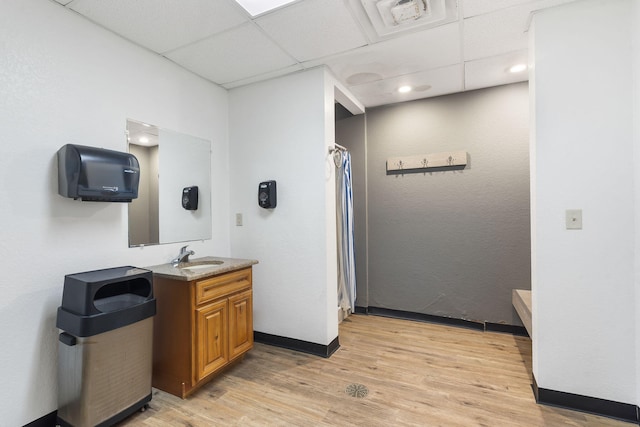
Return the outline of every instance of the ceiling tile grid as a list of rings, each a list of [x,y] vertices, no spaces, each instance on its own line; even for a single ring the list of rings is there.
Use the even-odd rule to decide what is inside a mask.
[[[349,86],[349,90],[367,107],[372,107],[394,103],[401,102],[459,92],[463,90],[463,67],[460,63],[451,66],[428,70],[406,75],[392,77],[387,79],[359,85]],[[404,85],[411,85],[416,90],[403,94],[396,90]]]
[[[221,84],[225,89],[230,89],[274,78],[279,77],[299,71],[303,70],[305,68],[300,64],[295,64],[295,65],[284,67],[286,68],[281,68],[261,74],[248,77]]]
[[[233,29],[173,51],[165,56],[184,67],[220,85],[230,82],[266,73],[290,66],[296,63],[292,58],[264,35],[253,23],[248,23]]]
[[[466,61],[499,55],[507,52],[528,49],[528,38],[526,28],[530,10],[528,6],[520,6],[469,18],[464,20],[464,46],[463,54]]]
[[[350,78],[358,74],[369,73],[378,75],[380,79],[417,72],[423,70],[437,68],[461,62],[460,37],[459,22],[438,27],[428,31],[412,33],[404,37],[393,39],[370,45],[349,53],[327,59],[325,63],[340,80],[350,85]]]
[[[532,12],[578,0],[433,0],[445,5],[447,18],[424,27],[395,32],[383,38],[370,36],[362,18],[368,19],[360,0],[297,0],[253,18],[233,0],[54,0],[65,7],[137,44],[164,56],[181,66],[227,89],[280,76],[303,69],[325,65],[367,107],[528,80],[526,71],[516,75],[505,71],[517,62],[527,63],[528,29]],[[400,84],[411,84],[418,89],[407,94],[394,93]],[[366,0],[370,2],[383,1],[389,7],[394,7],[390,0]],[[423,0],[412,0],[419,6]]]
[[[273,40],[300,62],[331,55],[366,45],[367,41],[351,15],[343,0],[306,0],[281,9],[273,13],[258,17],[255,21],[266,33]]]
[[[536,0],[538,1],[519,2],[523,4],[464,19],[464,60],[473,60],[528,48],[528,28],[531,13],[537,10],[570,2],[576,0]],[[514,1],[501,0],[503,2],[518,3]]]
[[[480,15],[497,11],[502,9],[534,2],[538,0],[461,0],[461,6],[464,18]]]
[[[460,0],[462,4],[463,16],[467,18],[478,15],[494,12],[499,10],[521,5],[528,5],[532,10],[536,10],[574,1],[577,0],[554,0],[550,1],[542,0]]]
[[[247,17],[232,0],[186,0],[74,0],[66,6],[91,20],[138,44],[146,47],[158,53],[162,53],[226,30],[247,21]]]
[[[526,69],[517,73],[510,73],[509,68],[516,64],[527,64],[528,60],[528,51],[526,49],[508,53],[507,54],[465,62],[465,90],[472,90],[506,84],[519,82],[528,80],[528,73]]]
[[[241,11],[231,0],[191,0],[187,1],[173,0],[74,0],[66,6],[91,20],[140,45],[159,53],[166,52],[228,29],[247,21],[247,17]]]

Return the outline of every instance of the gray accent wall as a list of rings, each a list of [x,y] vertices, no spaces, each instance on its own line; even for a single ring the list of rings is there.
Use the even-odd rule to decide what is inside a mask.
[[[366,157],[366,171],[357,158],[353,163],[355,201],[361,198],[362,186],[356,183],[366,175],[366,214],[356,207],[356,231],[366,229],[365,246],[361,236],[356,242],[358,281],[362,277],[363,257],[367,266],[366,283],[358,283],[358,306],[368,306],[476,321],[522,325],[511,304],[511,289],[530,289],[529,112],[528,83],[519,83],[504,86],[374,108],[366,112],[366,153],[353,149],[354,155]],[[435,153],[462,149],[470,154],[465,169],[399,174],[386,174],[386,161],[388,157]],[[337,141],[351,148],[351,141]]]
[[[140,178],[138,195],[138,199],[128,206],[129,245],[139,245],[158,244],[159,240],[158,187],[158,146],[147,147],[133,144],[129,144],[129,151],[138,159],[140,166]]]

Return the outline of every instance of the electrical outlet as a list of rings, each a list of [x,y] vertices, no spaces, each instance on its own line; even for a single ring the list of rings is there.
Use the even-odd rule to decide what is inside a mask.
[[[567,209],[566,212],[566,219],[565,217],[566,225],[566,229],[582,229],[582,209]]]
[[[243,224],[243,218],[242,213],[236,213],[236,226],[242,226]]]

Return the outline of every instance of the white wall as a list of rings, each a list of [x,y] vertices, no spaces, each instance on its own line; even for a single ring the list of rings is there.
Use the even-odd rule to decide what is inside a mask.
[[[231,210],[231,252],[234,257],[258,259],[260,263],[254,267],[254,327],[256,331],[326,345],[338,335],[337,320],[334,169],[328,155],[328,144],[333,143],[333,85],[325,70],[318,68],[312,70],[231,90],[229,97],[230,118]],[[258,183],[267,180],[277,180],[277,208],[270,210],[259,208],[257,201]],[[244,226],[235,226],[235,213],[242,213]]]
[[[541,12],[535,16],[533,42],[535,66],[531,74],[533,103],[532,180],[533,290],[533,340],[534,374],[539,387],[632,404],[636,403],[636,317],[634,276],[635,212],[633,117],[632,33],[631,0],[591,1],[587,0]],[[583,230],[565,230],[565,209],[583,209]]]
[[[640,117],[640,2],[632,2],[633,8],[632,18],[633,24],[633,98],[634,102],[633,111],[633,117]],[[635,296],[636,318],[635,324],[640,326],[640,260],[638,256],[635,256]],[[636,325],[636,404],[640,406],[640,327]],[[640,165],[640,120],[636,119],[633,121],[634,127],[634,165]],[[635,196],[634,200],[635,204],[635,220],[636,224],[640,224],[640,192],[634,191]],[[635,232],[635,254],[640,254],[640,232]],[[640,182],[640,167],[635,167],[634,172],[635,184],[637,189]]]
[[[10,426],[23,425],[57,409],[57,330],[55,326],[56,309],[60,305],[64,274],[124,265],[142,266],[165,262],[175,256],[180,244],[128,249],[126,207],[122,204],[78,202],[57,195],[56,151],[65,143],[78,143],[126,151],[125,128],[128,117],[213,141],[213,181],[218,192],[213,209],[213,240],[191,244],[197,255],[229,255],[227,132],[227,95],[225,91],[103,30],[53,2],[38,0],[3,0],[0,4],[0,139],[2,146],[0,173],[3,184],[0,188],[0,255],[2,272],[0,376],[5,384],[0,390],[0,424]]]

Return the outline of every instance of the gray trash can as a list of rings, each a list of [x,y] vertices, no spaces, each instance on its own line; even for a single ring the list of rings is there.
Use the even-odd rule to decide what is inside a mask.
[[[65,275],[62,304],[58,309],[56,326],[63,331],[59,334],[58,353],[58,424],[62,426],[87,427],[113,425],[138,410],[145,408],[151,398],[153,318],[156,312],[156,302],[153,295],[152,272],[142,269],[129,266]]]

